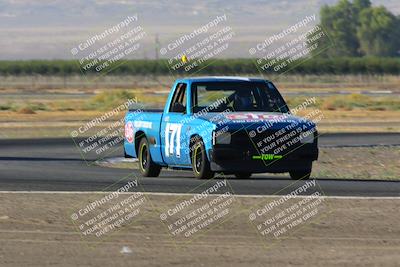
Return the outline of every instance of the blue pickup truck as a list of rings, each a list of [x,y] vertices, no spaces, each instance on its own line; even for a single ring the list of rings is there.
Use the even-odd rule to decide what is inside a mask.
[[[282,97],[272,82],[262,79],[235,77],[196,77],[176,80],[170,92],[164,110],[149,109],[149,110],[130,108],[125,117],[125,135],[124,146],[125,156],[138,158],[140,172],[144,177],[157,177],[163,167],[174,169],[192,169],[195,177],[201,179],[210,179],[217,173],[232,174],[239,178],[248,178],[254,173],[278,173],[289,172],[292,179],[309,179],[312,167],[312,162],[318,159],[317,133],[315,124],[311,121],[293,115]]]

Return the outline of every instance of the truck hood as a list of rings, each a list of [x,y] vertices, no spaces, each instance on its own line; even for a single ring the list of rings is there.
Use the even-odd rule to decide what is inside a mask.
[[[214,123],[218,128],[222,128],[228,126],[230,130],[236,130],[244,128],[248,130],[255,129],[261,126],[268,125],[268,129],[280,129],[288,125],[295,123],[299,125],[304,125],[308,129],[314,128],[315,124],[311,121],[286,113],[264,112],[231,112],[227,113],[210,113],[204,114],[198,117],[199,118]]]

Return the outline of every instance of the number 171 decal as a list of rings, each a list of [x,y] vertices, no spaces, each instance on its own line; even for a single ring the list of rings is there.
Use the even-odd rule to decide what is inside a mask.
[[[180,139],[181,133],[182,124],[176,123],[167,123],[165,129],[165,155],[169,157],[170,156],[174,154],[174,149],[175,147],[175,153],[178,158],[180,157],[180,149],[181,143],[180,145],[181,137]],[[175,146],[176,143],[176,147],[173,146]]]

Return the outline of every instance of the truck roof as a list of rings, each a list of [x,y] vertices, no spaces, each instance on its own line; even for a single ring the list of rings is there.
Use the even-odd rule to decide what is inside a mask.
[[[179,79],[178,78],[177,82],[216,82],[231,81],[229,82],[236,81],[241,82],[245,81],[252,82],[263,82],[268,80],[261,78],[239,77],[241,76],[205,76],[203,77],[190,77]]]

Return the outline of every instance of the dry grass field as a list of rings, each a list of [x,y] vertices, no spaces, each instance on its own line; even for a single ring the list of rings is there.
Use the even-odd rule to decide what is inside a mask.
[[[68,77],[26,76],[19,77],[9,76],[0,78],[0,125],[1,129],[0,138],[52,137],[59,137],[68,136],[71,131],[81,124],[107,112],[129,99],[136,99],[141,107],[163,107],[174,77],[166,76],[157,77],[133,76],[107,76],[95,81],[89,81],[77,76]],[[312,76],[289,75],[283,76],[271,77],[292,109],[311,97],[315,97],[317,101],[306,110],[301,111],[298,115],[303,116],[311,109],[320,109],[325,116],[318,124],[319,132],[400,132],[400,77],[388,75],[382,76],[332,75]],[[124,116],[122,112],[111,119],[115,121]]]

